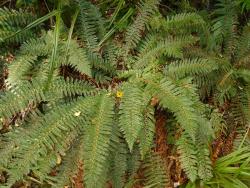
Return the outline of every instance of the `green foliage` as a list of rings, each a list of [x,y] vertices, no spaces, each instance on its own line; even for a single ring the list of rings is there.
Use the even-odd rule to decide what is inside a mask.
[[[124,86],[123,90],[124,94],[124,96],[122,99],[120,109],[120,119],[119,124],[120,122],[120,128],[124,133],[125,138],[128,144],[130,150],[132,151],[133,147],[133,145],[138,137],[139,134],[142,128],[143,122],[143,100],[143,93],[142,89],[139,88],[134,85],[128,83],[128,84]]]
[[[97,6],[88,1],[73,0],[75,1],[54,1],[57,8],[39,19],[27,10],[12,10],[5,8],[0,9],[0,38],[3,45],[21,45],[12,50],[14,58],[7,66],[8,75],[5,81],[5,89],[0,96],[0,115],[2,124],[0,150],[0,169],[8,174],[2,186],[11,187],[18,182],[34,180],[42,186],[57,187],[71,186],[73,177],[80,174],[84,187],[105,187],[109,182],[115,187],[127,187],[140,184],[146,187],[165,187],[173,183],[168,171],[174,167],[167,167],[165,156],[156,151],[158,134],[155,130],[158,118],[155,114],[162,111],[167,117],[167,130],[174,129],[170,133],[175,140],[168,145],[169,155],[176,156],[176,161],[181,167],[189,181],[187,187],[202,185],[209,187],[249,186],[247,179],[249,175],[249,149],[246,145],[249,141],[248,137],[250,96],[249,91],[249,25],[241,27],[237,26],[239,14],[237,1],[218,0],[208,22],[201,14],[190,12],[169,15],[165,18],[157,11],[159,4],[158,0],[140,1],[134,19],[129,25],[124,33],[116,33],[116,29],[110,30],[124,2],[121,0],[111,19],[107,19],[100,4]],[[237,130],[235,145],[236,151],[219,159],[212,165],[212,142],[215,136],[227,133],[231,130]],[[50,27],[35,27],[50,18]],[[54,169],[57,173],[55,177],[50,174]],[[191,6],[186,0],[181,3]],[[144,175],[138,178],[140,171]],[[164,143],[169,140],[165,137]]]
[[[165,170],[163,165],[164,163],[164,162],[158,154],[149,154],[147,157],[146,161],[145,159],[145,167],[144,165],[145,173],[145,179],[146,179],[144,187],[152,187],[163,188],[167,186],[169,182],[166,172],[166,168]]]
[[[11,38],[7,40],[5,39],[9,36],[14,34],[20,29],[21,29],[36,19],[36,16],[28,12],[20,10],[21,11],[6,9],[8,8],[0,8],[0,42],[2,43],[3,41],[7,43],[19,43],[23,42],[28,39],[32,37],[34,37],[34,32],[30,31],[31,30],[26,31],[23,33],[18,34]]]

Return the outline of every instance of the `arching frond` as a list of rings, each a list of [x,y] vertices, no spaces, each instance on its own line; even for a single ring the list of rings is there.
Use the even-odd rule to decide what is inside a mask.
[[[138,138],[139,135],[143,125],[143,117],[142,113],[144,105],[143,102],[143,92],[141,88],[134,84],[125,84],[123,90],[124,95],[122,98],[120,106],[120,118],[119,122],[120,128],[124,134],[124,136],[128,144],[130,150],[132,151],[134,143],[135,143]]]
[[[140,152],[142,157],[146,156],[146,155],[151,149],[153,145],[153,141],[155,130],[155,123],[154,114],[154,110],[152,106],[150,106],[146,108],[143,113],[143,125],[140,131],[139,138],[140,143],[139,141]]]
[[[196,13],[192,13],[182,13],[167,17],[167,19],[161,19],[162,21],[162,26],[165,31],[170,32],[175,34],[176,32],[178,33],[182,33],[187,34],[187,33],[202,31],[202,30],[206,23],[205,22],[201,16]]]
[[[136,59],[135,64],[135,68],[142,68],[146,66],[151,62],[155,61],[158,58],[164,55],[168,57],[178,58],[182,58],[183,57],[183,53],[182,52],[183,48],[188,46],[191,45],[196,42],[196,39],[194,37],[190,36],[182,36],[184,37],[180,37],[174,38],[175,37],[170,37],[163,41],[159,41],[150,49],[145,52],[145,50],[142,51],[142,53],[140,53]]]
[[[68,54],[67,54],[63,56],[59,57],[59,60],[60,64],[65,65],[69,65],[76,69],[78,71],[83,74],[90,75],[91,75],[90,64],[85,51],[81,48],[80,49],[76,41],[72,40],[70,42]],[[64,48],[61,53],[66,53]]]
[[[125,42],[126,42],[124,47],[125,53],[125,57],[127,56],[130,50],[136,47],[141,38],[141,35],[144,30],[145,26],[145,25],[149,20],[151,16],[155,11],[158,4],[158,0],[150,0],[144,1],[142,0],[139,6],[138,7],[138,14],[133,23],[129,26],[125,35]]]
[[[72,183],[72,179],[76,174],[78,170],[83,170],[81,166],[83,162],[83,151],[84,153],[83,146],[83,139],[81,136],[80,138],[74,141],[70,149],[66,152],[64,157],[62,159],[62,164],[60,164],[60,166],[58,170],[59,171],[58,174],[55,179],[56,182],[51,186],[53,187],[61,187],[68,186]]]
[[[166,173],[166,164],[164,164],[164,162],[158,154],[149,154],[145,160],[144,169],[145,167],[145,181],[146,179],[144,186],[146,187],[159,188],[163,188],[167,187],[169,182],[168,177]]]
[[[76,0],[80,10],[78,18],[77,30],[79,35],[85,43],[85,44],[89,50],[93,52],[97,52],[98,48],[98,44],[100,40],[101,40],[105,33],[105,21],[101,14],[100,13],[97,7],[87,1],[82,1]]]
[[[61,149],[67,140],[62,141],[62,138],[67,136],[69,132],[77,128],[78,125],[84,126],[84,124],[89,124],[90,112],[88,108],[93,105],[93,98],[89,97],[90,98],[83,98],[69,105],[64,105],[60,106],[52,112],[49,113],[42,117],[41,121],[37,121],[36,125],[32,125],[24,135],[22,138],[18,138],[18,147],[14,153],[15,159],[9,158],[7,163],[9,176],[7,184],[11,185],[24,177],[22,176],[28,174],[33,165],[37,165],[38,162],[41,158],[46,157],[47,153],[51,150],[57,149]],[[80,112],[79,116],[74,115]]]
[[[103,94],[95,98],[96,101],[93,107],[95,111],[91,110],[95,113],[92,117],[90,124],[86,128],[84,136],[84,171],[85,173],[84,178],[86,187],[102,187],[105,182],[106,178],[106,172],[107,168],[106,165],[108,156],[110,149],[112,130],[112,121],[114,113],[113,111],[114,105],[112,98],[104,94]]]
[[[181,78],[188,76],[193,76],[197,75],[201,76],[201,74],[207,74],[212,71],[217,69],[218,67],[217,63],[213,61],[206,59],[185,59],[176,62],[172,62],[171,64],[166,66],[165,74],[170,77]]]
[[[157,83],[153,82],[149,82],[147,88],[146,88],[152,95],[153,96],[158,99],[161,106],[175,113],[176,118],[177,120],[189,135],[190,135],[194,140],[198,125],[197,122],[197,113],[193,107],[194,104],[193,101],[189,100],[189,96],[184,95],[185,91],[175,85],[170,81],[166,79],[164,79]]]
[[[34,36],[34,33],[31,31],[26,31],[18,34],[11,38],[7,38],[10,36],[16,33],[18,30],[23,28],[36,19],[36,15],[35,17],[33,14],[20,10],[19,11],[11,9],[5,8],[1,8],[0,11],[0,42],[11,43],[19,43],[23,42],[28,39]]]

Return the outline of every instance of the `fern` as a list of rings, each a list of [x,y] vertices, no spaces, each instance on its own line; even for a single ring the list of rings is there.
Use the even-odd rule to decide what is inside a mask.
[[[140,5],[138,8],[138,14],[136,18],[132,25],[129,26],[126,33],[125,38],[126,45],[124,47],[125,53],[125,57],[127,56],[130,50],[136,47],[141,38],[141,31],[142,33],[145,28],[145,25],[149,20],[151,16],[154,12],[156,9],[158,2],[157,0],[151,0],[147,1],[141,1]]]
[[[21,33],[16,35],[12,38],[7,38],[10,36],[16,33],[18,30],[23,28],[30,23],[36,19],[36,16],[32,15],[33,14],[20,10],[21,11],[12,10],[14,9],[11,10],[7,8],[1,8],[0,11],[0,23],[1,21],[0,28],[0,38],[1,44],[4,40],[4,42],[11,43],[19,43],[23,42],[28,39],[32,37],[34,37],[34,33],[31,31],[25,31],[25,32],[21,34]]]
[[[120,109],[120,118],[119,125],[120,123],[120,128],[123,132],[126,140],[128,144],[130,150],[132,151],[134,143],[135,143],[138,138],[138,137],[143,125],[143,118],[142,114],[143,106],[143,91],[139,87],[135,85],[131,85],[127,84],[128,85],[125,85],[123,90],[124,94],[124,96],[122,99]]]
[[[163,188],[167,186],[169,182],[166,172],[166,170],[164,167],[164,163],[158,154],[149,154],[146,159],[145,162],[144,169],[145,167],[145,177],[146,181],[144,185],[146,187],[152,187]]]
[[[86,129],[84,145],[84,153],[85,175],[84,179],[87,187],[98,187],[102,185],[105,181],[105,176],[103,176],[105,169],[105,165],[108,155],[109,148],[111,143],[110,137],[112,133],[112,123],[114,103],[112,102],[111,98],[105,95],[101,95],[97,100],[95,106],[93,106],[96,110],[95,109],[96,114],[92,117],[90,125]]]
[[[29,129],[29,130],[19,142],[22,147],[17,150],[14,155],[16,159],[15,161],[11,162],[11,158],[8,164],[8,172],[10,177],[8,180],[8,185],[12,185],[14,183],[18,180],[22,179],[23,175],[28,174],[30,169],[33,165],[37,165],[37,162],[41,157],[46,156],[48,150],[53,150],[54,147],[59,148],[62,146],[63,142],[60,142],[62,136],[66,136],[70,130],[73,130],[75,126],[77,126],[80,120],[88,119],[85,115],[89,112],[86,111],[82,114],[83,118],[76,118],[75,113],[90,104],[91,98],[88,99],[83,99],[82,102],[74,103],[70,105],[65,105],[61,108],[59,108],[52,113],[47,114],[42,121],[37,122],[37,125]],[[31,147],[33,150],[28,149]],[[34,139],[31,138],[38,138]]]
[[[83,158],[83,138],[80,137],[80,139],[75,140],[73,144],[70,149],[66,152],[66,156],[63,159],[63,161],[58,170],[59,172],[59,174],[57,176],[54,184],[53,187],[61,187],[65,186],[70,185],[70,184],[72,180],[71,179],[77,172],[78,169],[79,171]]]
[[[203,73],[205,75],[217,69],[217,64],[214,62],[207,59],[188,59],[179,61],[175,62],[172,62],[170,65],[166,66],[165,74],[170,77],[179,78],[179,79],[188,76],[195,76],[199,75],[200,77]]]
[[[182,135],[182,137],[178,140],[177,145],[178,143],[178,148],[180,155],[180,162],[182,163],[182,167],[185,171],[185,172],[188,176],[188,177],[192,182],[196,180],[198,174],[197,171],[198,170],[197,165],[198,158],[197,157],[197,152],[195,149],[195,144],[196,143],[192,142],[192,138],[189,135],[185,134],[186,135]]]
[[[154,107],[150,106],[146,108],[143,113],[143,122],[144,120],[143,126],[140,131],[139,138],[140,143],[139,141],[140,152],[142,157],[146,156],[146,155],[150,150],[153,146],[153,140],[155,132],[154,128],[155,120],[153,112],[154,112],[153,108]]]
[[[162,107],[167,108],[168,108],[175,113],[177,120],[189,134],[191,138],[195,138],[194,134],[195,134],[197,128],[197,124],[196,119],[197,115],[194,110],[192,106],[193,106],[192,101],[188,100],[184,95],[183,97],[183,91],[168,80],[164,79],[159,83],[155,83],[153,82],[148,84],[148,88],[147,89],[152,95],[153,96],[159,99],[159,102]]]
[[[178,58],[182,58],[183,56],[182,49],[187,46],[192,44],[196,41],[194,37],[182,37],[174,38],[170,37],[164,41],[161,41],[157,43],[156,47],[153,48],[147,51],[145,56],[145,51],[142,51],[142,53],[138,55],[137,60],[135,63],[135,68],[141,68],[146,66],[151,62],[155,61],[160,55],[165,55],[169,57]]]
[[[103,34],[105,31],[105,24],[104,20],[101,15],[96,6],[95,6],[89,2],[85,1],[78,1],[79,0],[76,1],[79,7],[80,11],[78,21],[78,32],[80,36],[85,43],[89,50],[93,52],[96,52],[98,45],[99,40],[101,39]]]
[[[28,106],[28,104],[33,102],[37,103],[43,101],[41,100],[45,100],[45,97],[43,93],[43,89],[42,85],[38,82],[35,82],[31,84],[27,82],[20,87],[18,87],[11,91],[6,92],[4,96],[1,97],[1,117],[10,118],[10,117],[23,109]]]
[[[249,92],[248,41],[248,25],[240,32],[242,28],[236,28],[238,19],[237,6],[233,1],[219,0],[213,14],[213,26],[197,13],[183,13],[165,17],[159,16],[161,25],[155,28],[148,24],[157,10],[159,4],[158,0],[140,1],[135,19],[129,26],[123,37],[117,38],[124,33],[118,33],[114,38],[105,30],[114,23],[107,20],[108,15],[102,15],[103,10],[88,1],[54,2],[58,9],[34,21],[31,12],[1,9],[0,39],[2,30],[11,29],[13,38],[6,39],[3,43],[24,43],[12,50],[15,60],[8,65],[8,76],[6,80],[6,90],[0,95],[0,115],[4,129],[2,128],[0,152],[0,169],[7,173],[5,186],[10,187],[18,182],[34,180],[42,186],[61,187],[72,185],[72,180],[79,170],[84,173],[77,173],[83,181],[82,187],[105,187],[108,183],[115,187],[135,186],[140,184],[146,187],[165,187],[172,183],[168,176],[170,168],[174,169],[176,165],[166,168],[165,159],[155,152],[155,136],[155,124],[158,120],[156,114],[160,109],[167,117],[167,127],[171,126],[174,142],[168,143],[169,155],[176,157],[176,164],[180,162],[183,177],[193,185],[200,183],[208,187],[229,168],[243,164],[241,159],[227,166],[223,162],[231,157],[220,158],[212,167],[210,147],[215,136],[220,135],[223,130],[225,135],[229,129],[229,124],[240,129],[249,123]],[[51,22],[51,31],[47,27],[37,36],[35,30],[29,30],[29,23],[39,23],[52,16],[56,16]],[[248,153],[243,144],[241,148],[246,161]],[[239,138],[247,142],[247,137],[239,132]],[[71,26],[67,28],[69,20],[64,17],[72,17]],[[58,172],[54,178],[50,173],[52,169]],[[235,185],[242,185],[246,182],[239,178],[242,183]],[[213,109],[219,109],[222,114]],[[245,162],[242,168],[247,171],[245,167]],[[24,28],[23,32],[16,32]],[[232,8],[232,12],[227,11]]]
[[[163,28],[166,32],[176,33],[175,32],[182,34],[182,33],[187,34],[195,31],[198,32],[203,30],[206,24],[202,17],[196,13],[182,13],[171,16],[170,16],[166,19],[161,19],[161,23]]]
[[[213,29],[215,32],[216,37],[218,37],[218,40],[222,42],[224,46],[225,46],[224,51],[229,54],[232,53],[233,49],[235,48],[235,44],[236,34],[235,26],[237,23],[237,9],[236,2],[234,1],[222,0],[218,0],[218,2],[216,5],[216,9],[213,13],[217,16],[216,17],[214,21]]]

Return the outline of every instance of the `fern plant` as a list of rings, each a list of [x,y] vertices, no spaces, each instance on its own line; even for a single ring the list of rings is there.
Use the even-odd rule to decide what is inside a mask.
[[[0,115],[5,126],[5,133],[1,135],[0,164],[1,170],[7,173],[7,179],[3,186],[10,187],[16,183],[28,180],[34,181],[42,186],[46,184],[52,187],[70,186],[74,177],[82,171],[83,185],[87,187],[105,187],[108,183],[116,187],[128,187],[135,182],[147,187],[165,187],[172,183],[168,180],[167,163],[160,153],[154,152],[155,142],[155,128],[156,120],[154,114],[160,110],[166,110],[175,122],[174,126],[180,133],[176,146],[181,166],[189,180],[193,182],[197,181],[208,182],[214,175],[208,146],[216,131],[213,127],[211,109],[201,101],[199,93],[204,87],[202,79],[209,78],[216,74],[232,67],[219,64],[224,58],[219,61],[214,57],[206,55],[194,56],[191,52],[187,53],[187,49],[194,49],[204,40],[199,40],[198,35],[208,28],[202,17],[194,13],[186,13],[166,18],[152,17],[156,12],[159,4],[158,0],[141,1],[137,7],[137,15],[121,39],[106,37],[109,30],[110,24],[95,5],[87,1],[74,0],[66,4],[58,0],[57,9],[47,15],[38,21],[28,20],[21,26],[25,30],[16,29],[9,35],[2,37],[2,43],[10,41],[23,43],[15,53],[15,59],[8,67],[9,75],[5,81],[7,89],[1,94],[0,105]],[[46,30],[41,27],[36,33],[30,29],[29,22],[34,26],[55,15],[54,24],[54,29]],[[0,23],[4,25],[15,22],[16,17],[24,12],[4,9],[2,15],[15,14]],[[73,11],[70,28],[62,20],[64,12],[69,6]],[[248,52],[243,50],[237,59],[241,59]],[[153,27],[151,20],[163,22]],[[144,173],[145,177],[136,177],[140,171]],[[25,36],[26,31],[37,37]],[[167,32],[160,33],[160,28]],[[20,39],[18,35],[26,37]],[[52,171],[57,172],[54,177]],[[218,19],[220,23],[224,19]],[[213,83],[214,79],[208,80]],[[243,79],[249,78],[245,75]],[[242,44],[246,41],[242,39]]]

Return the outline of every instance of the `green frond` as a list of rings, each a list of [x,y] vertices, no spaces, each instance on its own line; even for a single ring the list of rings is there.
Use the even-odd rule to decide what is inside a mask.
[[[56,175],[55,180],[56,182],[51,186],[55,188],[60,187],[69,186],[74,176],[80,168],[80,166],[83,160],[83,151],[84,153],[83,147],[84,149],[83,138],[81,137],[76,140],[75,140],[70,148],[65,154],[65,155],[62,159],[62,163],[59,167],[57,177]]]
[[[249,60],[250,43],[250,24],[249,24],[243,28],[243,31],[241,35],[238,40],[238,42],[236,46],[235,53],[235,61],[241,63],[248,62]]]
[[[114,116],[114,112],[113,111],[114,107],[114,103],[113,99],[105,94],[95,97],[95,105],[93,106],[94,110],[94,116],[92,116],[90,124],[86,126],[84,137],[84,178],[86,187],[102,187],[106,179],[106,173],[105,175],[107,169],[106,164],[110,149],[111,142],[112,128],[112,120]]]
[[[78,33],[81,38],[85,43],[85,44],[90,51],[96,53],[98,49],[98,44],[99,42],[106,33],[105,30],[105,21],[101,14],[96,6],[87,1],[82,1],[76,0],[77,5],[78,4],[80,12],[77,21],[77,29]]]
[[[141,55],[143,54],[144,55],[146,54],[156,46],[159,41],[160,39],[161,41],[161,37],[158,36],[157,33],[152,32],[152,33],[147,34],[144,39],[143,39],[139,45],[138,50]]]
[[[160,19],[162,20],[162,24],[161,26],[166,32],[170,32],[176,34],[176,32],[181,34],[185,34],[193,32],[197,32],[202,31],[206,23],[205,22],[201,16],[196,13],[192,12],[188,13],[184,13],[176,14],[172,16],[170,16],[165,19]]]
[[[71,40],[69,46],[68,54],[65,55],[66,52],[64,48],[61,53],[65,54],[60,57],[58,58],[61,65],[69,65],[76,69],[78,71],[83,74],[90,75],[91,75],[90,64],[85,51],[81,48],[79,46],[75,40]]]
[[[14,87],[14,88],[10,90],[5,92],[3,96],[1,96],[0,103],[0,116],[2,117],[9,118],[27,107],[29,103],[37,103],[42,101],[46,98],[43,92],[43,87],[40,82],[29,83],[25,82],[25,83],[18,87]]]
[[[250,122],[250,86],[248,85],[242,93],[240,97],[240,100],[242,104],[244,115],[245,118],[247,123],[249,124]]]
[[[124,187],[124,186],[126,179],[126,174],[128,165],[127,164],[128,155],[130,155],[129,151],[128,146],[125,140],[122,136],[122,133],[118,125],[119,123],[119,110],[118,106],[115,106],[114,113],[112,129],[111,142],[110,152],[108,157],[109,169],[108,176],[114,187],[120,188]]]
[[[196,147],[194,142],[193,142],[191,137],[184,133],[181,137],[177,142],[178,150],[179,155],[180,153],[180,160],[182,167],[190,180],[193,182],[197,179],[198,174],[197,169],[198,171],[197,164],[198,161]]]
[[[178,141],[178,150],[180,154],[180,159],[182,167],[191,181],[195,181],[198,175],[202,178],[210,172],[210,167],[209,162],[203,159],[198,166],[198,158],[203,157],[204,152],[208,156],[209,154],[206,149],[206,145],[201,145],[200,149],[196,146],[197,134],[198,128],[208,120],[202,118],[202,111],[198,112],[199,106],[199,101],[197,95],[193,89],[186,89],[187,86],[178,86],[174,84],[169,80],[164,79],[159,82],[161,83],[152,82],[148,82],[146,90],[159,100],[159,103],[163,108],[168,109],[173,112],[176,120],[181,126],[183,130],[181,138]],[[197,137],[202,136],[201,134]],[[207,135],[208,137],[212,135]]]
[[[166,165],[159,154],[155,153],[150,153],[152,154],[148,154],[144,162],[144,164],[145,180],[144,187],[147,188],[164,188],[168,186],[169,184],[169,179],[167,173],[166,175],[167,170],[165,169],[166,167]]]
[[[239,149],[240,148],[244,147],[248,147],[250,143],[250,139],[248,135],[249,131],[249,125],[246,130],[246,127],[241,127],[237,128],[236,132],[236,136],[233,143],[233,150],[235,151]]]
[[[48,175],[51,171],[51,169],[55,167],[57,164],[58,157],[61,156],[55,152],[52,151],[49,153],[43,158],[38,159],[37,164],[36,166],[31,169],[31,170],[35,177],[36,180],[37,178],[39,182],[47,181]]]
[[[51,88],[52,92],[47,94],[48,95],[52,94],[53,95],[58,96],[58,98],[63,98],[63,96],[72,97],[76,96],[77,95],[82,95],[86,96],[93,95],[98,92],[94,87],[87,83],[87,82],[70,79],[62,80],[64,79],[58,79],[53,82]]]
[[[150,63],[151,62],[153,62],[158,58],[164,55],[168,57],[181,58],[183,57],[183,51],[182,53],[183,48],[193,44],[196,42],[196,38],[191,36],[184,36],[182,37],[169,37],[165,40],[163,41],[159,41],[149,50],[147,50],[146,54],[144,49],[136,58],[135,64],[135,68],[140,68],[144,67]]]
[[[29,128],[22,138],[18,138],[18,146],[14,154],[15,158],[10,158],[7,164],[8,168],[7,173],[8,171],[9,176],[7,184],[10,185],[23,178],[23,176],[29,173],[30,169],[37,165],[38,160],[46,156],[50,150],[54,150],[59,151],[64,147],[64,143],[68,141],[66,140],[62,141],[62,138],[64,138],[68,135],[70,131],[75,130],[80,130],[79,124],[83,126],[85,124],[89,124],[90,113],[89,108],[93,103],[93,98],[90,97],[86,98],[82,98],[82,99],[67,105],[58,106],[57,108],[43,116],[41,121],[36,122],[36,124]],[[19,135],[14,132],[13,134]]]
[[[200,76],[205,74],[205,75],[217,69],[218,67],[217,63],[208,59],[204,59],[198,58],[196,59],[186,59],[174,62],[171,62],[171,64],[166,66],[165,73],[168,76],[174,78],[179,78],[177,79],[183,78],[187,76]]]
[[[19,43],[23,42],[28,39],[33,37],[34,35],[35,34],[31,31],[26,31],[22,33],[16,35],[12,38],[11,38],[6,41],[5,39],[10,36],[12,35],[20,29],[22,29],[23,28],[36,19],[36,18],[33,14],[20,10],[19,11],[12,9],[4,8],[0,8],[0,42],[15,43]]]
[[[128,167],[127,162],[128,155],[130,154],[129,151],[126,141],[120,137],[121,138],[117,138],[117,140],[114,145],[115,145],[114,152],[113,150],[110,154],[109,160],[111,165],[110,172],[111,179],[113,186],[117,188],[121,188],[124,187],[125,180],[126,176],[126,172]],[[120,136],[122,135],[117,135]]]
[[[244,113],[244,108],[243,104],[244,106],[243,100],[240,95],[241,94],[238,90],[238,95],[237,95],[231,99],[231,106],[229,110],[230,111],[230,115],[233,117],[233,122],[230,123],[234,124],[233,123],[237,126],[243,126],[245,125],[247,121],[246,118],[248,118],[248,115]],[[248,106],[247,107],[248,109]]]
[[[205,120],[207,119],[200,118],[200,126],[197,132],[197,137],[196,135],[197,140],[196,141],[197,159],[197,165],[198,177],[203,181],[207,181],[211,179],[213,175],[212,172],[212,163],[210,157],[210,152],[208,148],[210,140],[212,139],[212,136],[214,136],[214,133],[210,123]]]
[[[153,141],[155,130],[155,123],[154,112],[154,108],[151,106],[149,106],[144,110],[143,115],[143,125],[140,132],[139,137],[139,143],[140,153],[143,159],[151,149],[153,145]]]
[[[227,129],[225,120],[223,119],[223,115],[218,112],[218,109],[215,109],[215,111],[214,109],[210,115],[210,122],[213,129],[216,135],[217,134],[218,134],[222,132],[225,133],[226,129]]]
[[[61,148],[57,148],[53,151],[49,151],[47,155],[43,158],[39,159],[36,166],[34,166],[31,170],[35,177],[36,178],[38,178],[40,182],[46,182],[52,185],[52,187],[62,187],[68,183],[69,183],[71,177],[72,177],[76,174],[77,168],[83,156],[82,153],[83,152],[82,147],[82,142],[79,143],[79,139],[81,141],[82,139],[80,135],[80,138],[78,137],[82,130],[80,127],[80,129],[76,129],[69,133],[64,139],[65,141],[61,144],[63,144]],[[58,173],[56,177],[54,177],[50,176],[51,171],[56,169]]]
[[[168,109],[174,113],[177,120],[185,131],[189,134],[190,137],[194,139],[197,129],[198,125],[197,121],[197,117],[199,117],[198,113],[195,110],[193,106],[194,104],[192,100],[190,100],[189,96],[186,96],[186,91],[181,88],[175,85],[170,81],[166,79],[162,79],[159,83],[153,82],[149,82],[146,89],[149,92],[156,98],[159,100],[160,105],[164,108]]]
[[[134,144],[133,150],[128,152],[130,153],[127,158],[127,172],[130,177],[127,179],[134,179],[137,174],[138,171],[141,166],[141,158],[139,149],[138,144]]]
[[[140,3],[140,5],[138,7],[138,13],[133,23],[129,26],[125,35],[125,42],[124,51],[125,57],[127,56],[130,50],[135,48],[140,40],[141,39],[141,35],[145,28],[145,26],[155,11],[157,7],[158,3],[158,0],[146,0],[148,1],[141,0]]]
[[[46,32],[48,33],[43,33],[41,37],[37,38],[32,38],[27,41],[26,41],[21,45],[19,53],[21,53],[18,55],[23,55],[23,54],[27,55],[40,56],[46,56],[50,54],[53,46],[53,32],[51,31]]]
[[[237,14],[237,6],[236,1],[226,0],[218,0],[216,6],[214,13],[216,17],[214,20],[214,25],[213,23],[212,30],[214,31],[214,35],[219,44],[223,44],[224,48],[223,51],[227,53],[225,54],[231,55],[236,45],[236,34]]]
[[[234,69],[232,69],[228,71],[222,71],[220,75],[218,76],[217,81],[217,85],[216,99],[219,103],[223,104],[226,100],[233,98],[237,93],[237,88],[235,80],[236,76],[236,70]]]
[[[30,70],[33,66],[37,60],[37,56],[27,55],[20,55],[22,56],[17,56],[15,60],[8,66],[9,72],[9,74],[7,80],[6,79],[7,84],[14,86],[15,85],[22,81],[29,80],[29,76],[28,74]]]
[[[119,114],[120,112],[120,116],[119,125],[121,130],[124,134],[125,140],[127,141],[130,151],[132,151],[134,143],[136,142],[139,137],[138,137],[143,126],[143,116],[142,114],[144,105],[143,100],[143,93],[142,89],[135,84],[129,83],[124,85],[123,86],[123,91],[124,95],[121,100],[120,109]]]

